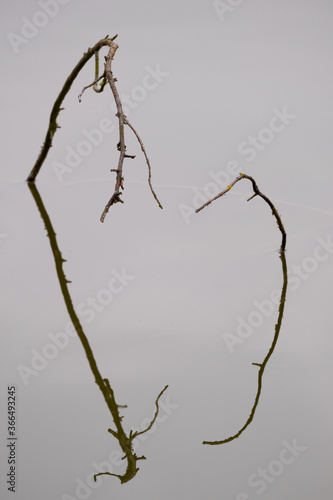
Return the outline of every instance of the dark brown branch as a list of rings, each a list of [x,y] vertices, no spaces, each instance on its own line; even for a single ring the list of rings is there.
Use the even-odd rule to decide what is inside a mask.
[[[63,101],[70,89],[75,79],[81,70],[93,55],[100,50],[100,48],[107,45],[111,46],[112,45],[118,47],[113,41],[117,36],[116,34],[112,39],[108,38],[108,36],[95,44],[94,47],[88,49],[86,53],[84,53],[82,57],[66,80],[54,104],[50,115],[48,128],[42,148],[34,166],[27,179],[27,182],[34,182],[47,155],[49,150],[52,146],[54,134],[59,126],[56,121],[62,105]]]
[[[240,436],[250,424],[254,417],[259,401],[261,393],[263,377],[266,366],[275,349],[279,335],[281,327],[285,303],[288,279],[287,274],[287,267],[285,255],[286,239],[286,233],[280,217],[275,207],[268,197],[261,193],[254,179],[250,176],[241,173],[226,189],[208,201],[196,210],[197,213],[217,199],[221,197],[228,192],[239,181],[243,179],[247,179],[251,181],[254,194],[246,201],[249,201],[256,196],[261,197],[270,207],[275,218],[282,236],[280,251],[280,256],[282,264],[283,283],[280,300],[279,311],[273,340],[270,348],[262,363],[251,363],[254,365],[259,367],[257,391],[253,405],[249,416],[247,420],[240,430],[235,434],[225,439],[217,441],[203,441],[203,444],[210,445],[220,445],[232,441]]]
[[[277,210],[269,198],[264,195],[259,189],[254,178],[245,174],[241,173],[226,189],[214,197],[209,200],[197,209],[194,211],[197,213],[217,199],[221,197],[225,194],[230,191],[230,190],[235,184],[243,179],[247,179],[251,181],[254,193],[254,195],[247,200],[250,201],[254,197],[258,195],[269,205],[275,218],[279,228],[282,235],[282,239],[280,248],[280,252],[285,251],[286,243],[286,232],[284,228],[283,224]]]

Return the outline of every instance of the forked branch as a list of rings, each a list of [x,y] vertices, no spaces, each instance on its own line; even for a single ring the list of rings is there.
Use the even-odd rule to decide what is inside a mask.
[[[145,157],[148,167],[148,183],[154,197],[160,208],[163,208],[156,195],[151,182],[151,168],[149,160],[142,141],[136,130],[128,121],[124,114],[122,104],[115,82],[117,81],[112,72],[111,67],[112,61],[118,46],[114,41],[117,35],[110,39],[108,36],[101,40],[86,52],[75,67],[67,79],[53,106],[50,117],[48,130],[40,153],[34,166],[27,179],[29,183],[34,182],[53,142],[53,138],[57,128],[60,128],[57,122],[58,113],[62,110],[61,105],[71,86],[80,71],[91,57],[95,55],[95,78],[92,83],[84,87],[78,97],[80,103],[86,89],[93,87],[93,90],[98,93],[102,92],[106,84],[109,83],[116,105],[117,111],[116,115],[118,119],[119,139],[117,146],[119,152],[118,167],[110,170],[116,173],[116,180],[113,194],[104,209],[100,219],[103,222],[111,206],[117,202],[124,203],[121,197],[124,186],[123,166],[125,158],[133,159],[135,156],[126,153],[124,129],[126,123],[133,131],[140,145]],[[109,46],[109,50],[105,59],[104,72],[99,76],[99,50],[104,46]],[[102,80],[100,85],[97,83]]]
[[[145,430],[138,432],[134,432],[130,431],[128,437],[124,431],[121,422],[122,417],[119,417],[118,409],[120,405],[116,405],[113,391],[107,379],[104,379],[104,382],[113,404],[111,406],[114,408],[113,413],[113,418],[117,431],[110,429],[107,431],[117,439],[121,448],[124,453],[124,457],[123,458],[127,460],[127,468],[125,473],[121,475],[108,472],[101,472],[94,475],[94,480],[95,482],[98,476],[107,475],[118,477],[122,484],[127,482],[133,478],[139,470],[136,465],[138,460],[146,460],[145,456],[138,457],[133,449],[133,441],[137,436],[145,433],[150,430],[155,422],[159,412],[159,400],[168,387],[168,385],[161,391],[155,401],[156,410],[153,418],[149,426]]]

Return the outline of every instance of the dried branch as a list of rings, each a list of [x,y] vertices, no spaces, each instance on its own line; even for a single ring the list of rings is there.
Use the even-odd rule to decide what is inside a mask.
[[[139,135],[133,126],[128,120],[126,116],[125,118],[125,122],[131,129],[135,135],[141,147],[141,149],[145,157],[148,168],[148,183],[152,193],[156,201],[161,209],[163,208],[159,200],[158,199],[151,182],[151,165],[142,141]]]
[[[115,79],[111,70],[111,66],[113,55],[110,50],[105,59],[105,75],[108,81],[116,104],[118,121],[119,135],[119,140],[117,148],[120,152],[117,169],[115,170],[116,174],[116,181],[113,195],[105,207],[100,219],[101,222],[104,222],[105,217],[112,205],[118,202],[124,203],[120,197],[123,186],[123,164],[126,152],[126,148],[124,136],[124,115],[121,101],[115,83]]]
[[[61,106],[75,79],[81,70],[93,55],[100,50],[100,48],[107,45],[111,46],[112,45],[118,47],[113,41],[117,36],[117,35],[110,39],[107,34],[107,36],[95,44],[94,47],[88,49],[86,53],[84,53],[82,57],[66,80],[54,104],[50,115],[48,128],[41,151],[32,170],[27,178],[27,182],[34,182],[47,155],[49,150],[52,146],[54,135],[56,131],[60,127],[57,123],[57,118],[59,113],[63,108]]]
[[[112,171],[116,173],[116,180],[114,192],[105,207],[99,221],[104,222],[107,213],[112,205],[118,202],[124,203],[120,197],[124,188],[123,184],[124,180],[123,173],[124,158],[128,158],[132,159],[136,156],[126,154],[126,149],[124,131],[124,124],[128,125],[134,133],[138,141],[145,156],[148,167],[148,183],[152,193],[160,208],[163,208],[155,193],[151,183],[151,168],[149,160],[142,141],[137,132],[124,114],[122,104],[115,83],[116,80],[113,75],[111,68],[112,59],[113,57],[110,51],[109,52],[105,59],[105,69],[104,74],[109,83],[116,104],[117,110],[116,115],[118,119],[119,133],[119,141],[117,147],[120,153],[118,161],[118,165],[117,169],[112,169]]]
[[[80,102],[81,102],[83,94],[87,89],[93,87],[94,91],[99,93],[100,91],[101,93],[104,88],[104,86],[102,87],[98,90],[95,89],[95,84],[96,86],[97,82],[103,78],[104,78],[104,74],[102,74],[102,75],[98,77],[90,84],[84,87],[81,92],[78,96],[79,103]]]
[[[217,199],[221,197],[225,194],[230,191],[230,190],[235,184],[243,179],[247,179],[251,181],[254,193],[255,194],[246,201],[249,201],[257,195],[261,197],[270,207],[275,218],[279,228],[282,235],[282,239],[281,243],[280,252],[285,251],[286,243],[286,232],[278,212],[273,204],[270,199],[260,192],[255,180],[252,177],[242,173],[223,191],[214,197],[209,200],[197,209],[194,211],[197,213]]]
[[[80,71],[91,57],[95,55],[95,78],[92,83],[84,87],[78,97],[80,103],[83,94],[87,89],[93,87],[93,90],[98,93],[102,92],[107,82],[109,83],[117,109],[116,115],[118,119],[119,129],[119,141],[116,148],[120,151],[117,169],[111,169],[111,171],[116,173],[116,178],[114,191],[110,199],[106,205],[100,218],[103,223],[107,213],[112,205],[118,202],[123,203],[121,195],[124,188],[123,165],[125,157],[132,159],[136,156],[126,154],[126,149],[124,133],[124,127],[125,123],[132,129],[138,140],[145,156],[148,167],[148,183],[152,193],[160,208],[163,208],[156,195],[151,182],[151,166],[142,141],[135,129],[128,121],[124,114],[120,97],[115,84],[116,80],[113,75],[111,68],[112,61],[118,46],[113,40],[117,37],[117,35],[110,39],[107,37],[101,40],[86,52],[75,67],[67,79],[52,109],[49,121],[49,125],[42,149],[34,166],[27,179],[28,182],[34,182],[53,142],[53,137],[57,129],[60,128],[56,120],[61,109],[61,105],[71,86]],[[104,71],[99,77],[99,51],[104,46],[109,46],[109,50],[105,60]],[[97,83],[101,80],[103,81],[98,87]]]

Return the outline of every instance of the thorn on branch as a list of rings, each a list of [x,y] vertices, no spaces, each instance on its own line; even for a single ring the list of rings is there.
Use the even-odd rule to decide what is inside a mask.
[[[116,431],[113,431],[110,427],[108,430],[109,434],[110,433],[117,439],[118,439],[118,435]]]

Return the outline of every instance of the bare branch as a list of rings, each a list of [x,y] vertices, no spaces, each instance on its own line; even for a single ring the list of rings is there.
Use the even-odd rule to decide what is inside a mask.
[[[151,182],[151,168],[149,159],[145,150],[144,145],[139,135],[133,126],[128,120],[126,116],[125,118],[125,122],[131,129],[135,135],[140,145],[142,150],[145,157],[148,168],[148,183],[152,193],[158,205],[161,209],[163,208],[159,200],[158,199]]]
[[[124,135],[124,115],[121,101],[115,83],[115,79],[111,70],[111,65],[115,50],[113,52],[111,47],[105,59],[105,75],[108,81],[114,98],[116,103],[119,128],[119,136],[118,149],[120,152],[116,174],[116,181],[113,195],[105,207],[100,219],[101,222],[104,222],[105,217],[109,210],[109,209],[114,203],[119,202],[123,203],[124,202],[120,199],[121,193],[120,189],[123,189],[123,165],[126,149]]]
[[[258,195],[260,197],[269,205],[275,218],[280,231],[282,235],[282,239],[280,248],[280,252],[285,251],[286,243],[286,232],[283,225],[282,221],[279,215],[277,210],[269,198],[262,193],[260,191],[253,177],[249,176],[245,174],[241,173],[226,189],[214,197],[209,200],[197,209],[194,211],[197,213],[217,199],[221,197],[228,192],[235,184],[243,179],[247,179],[251,181],[254,193],[255,194],[246,201],[250,201],[254,197]]]
[[[56,121],[59,113],[62,108],[61,107],[63,101],[70,89],[75,79],[81,70],[93,55],[104,46],[113,44],[113,40],[118,36],[116,34],[112,39],[108,38],[108,36],[95,44],[94,47],[88,49],[86,53],[84,53],[82,57],[66,80],[54,104],[50,115],[48,128],[42,148],[34,166],[27,179],[27,182],[34,182],[47,155],[49,150],[52,146],[54,134],[59,126]]]
[[[160,208],[163,208],[156,195],[151,182],[151,168],[149,160],[142,141],[135,129],[127,120],[124,114],[120,97],[115,84],[117,80],[113,75],[111,68],[112,61],[118,46],[114,41],[117,35],[110,39],[107,37],[101,40],[86,52],[75,67],[67,79],[53,106],[50,117],[48,130],[40,153],[34,166],[27,179],[28,182],[34,182],[53,142],[53,137],[57,129],[60,128],[56,120],[61,109],[61,105],[71,86],[78,74],[90,58],[95,55],[95,78],[93,82],[83,88],[78,97],[80,103],[86,89],[93,87],[93,90],[98,93],[102,92],[107,82],[109,83],[117,109],[116,115],[118,119],[119,129],[119,141],[117,147],[119,151],[119,156],[117,169],[111,169],[112,172],[116,172],[116,178],[114,191],[110,199],[106,205],[100,218],[101,222],[103,222],[111,206],[117,202],[123,203],[121,197],[124,187],[123,166],[125,158],[134,159],[135,155],[126,154],[126,149],[124,133],[124,127],[125,123],[131,128],[137,138],[146,159],[148,167],[148,183],[152,193]],[[109,46],[109,51],[105,58],[104,71],[99,77],[99,51],[104,46]],[[97,83],[102,79],[102,83],[98,86]]]

